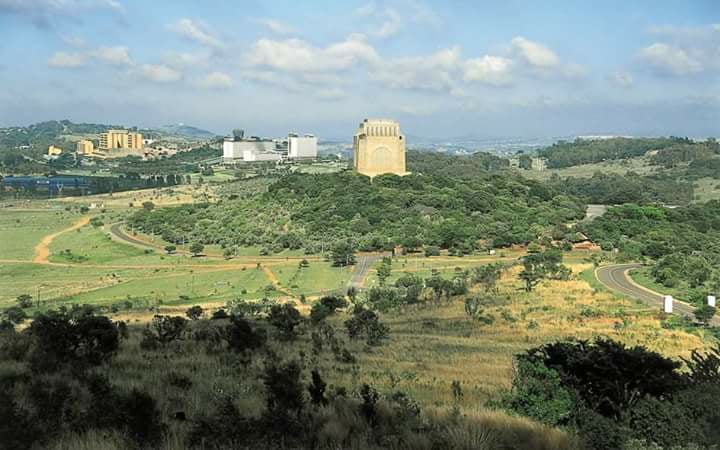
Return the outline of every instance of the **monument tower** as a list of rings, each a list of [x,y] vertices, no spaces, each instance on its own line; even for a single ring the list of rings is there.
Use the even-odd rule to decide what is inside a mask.
[[[406,171],[405,138],[400,132],[399,124],[394,120],[366,119],[360,123],[357,133],[354,135],[353,144],[354,169],[359,173],[372,177],[383,174],[390,173],[402,176],[409,174]]]

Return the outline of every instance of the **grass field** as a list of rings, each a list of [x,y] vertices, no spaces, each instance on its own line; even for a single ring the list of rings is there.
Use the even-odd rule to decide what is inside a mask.
[[[694,190],[695,200],[698,204],[712,200],[720,200],[720,179],[714,178],[701,178],[694,183]]]
[[[62,209],[42,210],[44,211],[6,208],[0,211],[0,259],[8,259],[31,260],[34,253],[34,248],[44,236],[61,230],[69,226],[81,216],[79,214],[66,211]]]
[[[569,177],[573,177],[588,178],[593,176],[595,172],[600,172],[614,174],[624,174],[630,171],[643,175],[651,174],[661,169],[661,167],[652,165],[646,157],[640,157],[624,160],[611,160],[600,163],[588,164],[556,169],[550,169],[542,171],[530,170],[522,170],[521,173],[525,177],[538,180],[546,180],[556,175],[562,178]]]

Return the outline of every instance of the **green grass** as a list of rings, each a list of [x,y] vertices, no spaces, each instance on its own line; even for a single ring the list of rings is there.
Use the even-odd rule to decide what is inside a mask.
[[[671,295],[676,299],[683,300],[687,291],[681,288],[668,288],[659,283],[657,283],[650,273],[651,268],[643,268],[636,270],[630,271],[630,276],[633,281],[642,286],[661,294],[667,295]]]
[[[347,268],[333,267],[327,262],[312,261],[309,267],[299,269],[297,263],[270,267],[280,281],[282,287],[295,295],[304,294],[308,296],[321,295],[328,293],[335,290],[344,290],[351,276],[353,268]]]
[[[544,171],[528,170],[520,170],[521,174],[528,178],[539,180],[546,180],[550,178],[555,174],[562,178],[569,177],[574,177],[587,178],[591,177],[597,172],[601,172],[611,174],[624,174],[630,171],[643,175],[647,175],[662,169],[658,166],[652,166],[647,157],[638,157],[625,160],[613,160],[600,163],[588,164],[556,169],[549,169]]]
[[[61,230],[68,227],[81,217],[77,214],[58,209],[43,211],[28,211],[7,208],[0,211],[0,259],[8,259],[31,260],[34,254],[34,247],[47,235]]]
[[[720,179],[712,178],[701,178],[694,183],[694,188],[695,202],[702,203],[712,200],[720,200]]]

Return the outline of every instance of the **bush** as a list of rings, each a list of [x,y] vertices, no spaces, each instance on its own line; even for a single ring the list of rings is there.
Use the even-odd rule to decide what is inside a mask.
[[[231,323],[225,329],[225,337],[231,350],[241,353],[259,348],[263,346],[266,340],[266,336],[263,330],[254,330],[249,321],[240,316],[231,316]]]
[[[82,307],[72,311],[51,311],[47,313],[38,315],[29,327],[29,333],[33,337],[34,343],[30,356],[30,360],[33,370],[44,371],[53,371],[63,364],[69,364],[75,369],[80,369],[85,365],[98,365],[107,360],[115,353],[119,346],[119,334],[116,326],[111,320],[104,316],[96,316],[86,311],[82,312]]]
[[[177,316],[171,316],[155,315],[152,321],[152,328],[154,331],[159,342],[164,345],[181,338],[187,326],[187,319]]]
[[[344,322],[350,339],[365,339],[367,344],[373,346],[381,344],[382,340],[389,337],[389,328],[380,322],[376,313],[368,309],[362,308],[356,308],[353,312],[353,317]]]
[[[280,340],[293,340],[297,335],[296,327],[300,324],[302,320],[299,312],[292,304],[286,303],[287,304],[273,305],[270,309],[268,317],[268,322],[278,330]]]
[[[204,312],[203,308],[202,307],[198,305],[194,305],[186,310],[186,316],[191,320],[197,320],[201,318]]]

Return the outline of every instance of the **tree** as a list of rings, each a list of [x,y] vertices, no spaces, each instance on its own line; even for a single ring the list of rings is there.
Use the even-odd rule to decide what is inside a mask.
[[[311,403],[318,406],[325,406],[328,402],[324,395],[326,388],[327,384],[322,378],[318,370],[314,368],[311,373],[311,383],[308,387],[308,391],[311,399]]]
[[[234,315],[230,317],[230,323],[225,329],[225,338],[228,343],[228,347],[235,352],[241,353],[262,347],[266,341],[266,335],[262,329],[253,329],[250,321],[240,316]]]
[[[544,279],[556,275],[562,271],[562,253],[555,249],[539,253],[529,254],[523,257],[523,271],[520,271],[519,278],[525,282],[525,291],[531,292],[537,284],[538,284]]]
[[[378,345],[389,336],[389,328],[380,322],[377,314],[369,309],[360,307],[354,309],[352,317],[345,322],[349,338],[356,339],[365,338],[367,344],[373,346]]]
[[[485,290],[493,293],[497,293],[497,283],[500,278],[505,267],[501,262],[484,265],[474,268],[472,274],[472,280],[473,282],[481,285]]]
[[[143,209],[147,211],[151,211],[153,210],[155,206],[153,202],[149,201],[146,201],[142,203],[142,205]]]
[[[176,252],[177,247],[174,245],[170,244],[165,246],[164,249],[165,250],[167,254],[172,254]]]
[[[391,274],[392,269],[391,268],[390,258],[384,258],[381,264],[377,270],[377,275],[380,285],[384,286],[387,279]]]
[[[354,252],[355,251],[351,243],[347,241],[337,241],[332,247],[330,253],[330,258],[333,266],[342,267],[349,265],[355,265],[356,259]]]
[[[192,256],[198,256],[204,249],[204,244],[201,243],[196,241],[197,242],[193,242],[190,246],[190,250],[192,254]]]
[[[297,362],[293,361],[282,365],[271,364],[267,367],[264,374],[263,379],[266,391],[267,414],[275,420],[280,420],[281,423],[286,421],[290,415],[298,416],[303,407],[305,402],[303,394],[304,389],[301,380],[301,367]]]
[[[5,317],[10,323],[15,324],[19,324],[23,322],[28,317],[26,312],[22,308],[18,306],[7,308],[4,312]]]
[[[699,307],[695,308],[694,313],[695,319],[699,322],[704,326],[707,326],[715,315],[716,313],[716,308],[709,305],[704,305]]]
[[[22,294],[17,297],[17,304],[19,307],[24,309],[32,306],[32,300],[33,300],[32,296],[31,296],[27,294]]]
[[[302,319],[299,311],[290,303],[286,303],[284,304],[276,304],[271,307],[268,317],[268,322],[278,330],[279,336],[282,340],[293,340],[297,335],[296,327],[301,323]]]
[[[152,321],[152,327],[156,333],[156,337],[160,343],[165,344],[180,338],[184,332],[187,326],[187,319],[177,316],[155,315]]]
[[[202,307],[198,305],[194,305],[186,310],[186,315],[189,319],[193,320],[197,320],[201,318],[204,312],[204,311]]]

